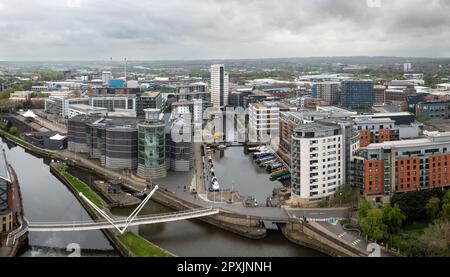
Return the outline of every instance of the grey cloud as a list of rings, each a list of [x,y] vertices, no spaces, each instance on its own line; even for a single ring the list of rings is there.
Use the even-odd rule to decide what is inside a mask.
[[[382,8],[369,8],[366,0],[156,0],[111,1],[105,0],[80,0],[80,8],[70,8],[65,0],[0,0],[0,35],[3,39],[0,45],[0,60],[79,59],[101,59],[112,56],[139,59],[180,59],[309,56],[356,55],[446,56],[450,56],[449,44],[450,40],[450,3],[446,0],[381,0]]]

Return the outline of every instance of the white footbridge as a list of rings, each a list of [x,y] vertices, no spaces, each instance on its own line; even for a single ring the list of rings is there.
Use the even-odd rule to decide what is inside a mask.
[[[99,208],[80,192],[79,196],[85,201],[97,212],[105,219],[101,220],[80,222],[42,222],[36,223],[27,221],[21,229],[20,234],[23,234],[27,232],[63,232],[86,231],[108,229],[115,229],[122,234],[126,232],[129,227],[179,221],[211,216],[219,214],[220,210],[212,207],[208,208],[204,208],[154,215],[138,216],[138,215],[159,187],[157,185],[133,212],[128,218],[113,218],[103,210]],[[8,239],[8,243],[13,243],[20,237],[19,234],[13,234]]]

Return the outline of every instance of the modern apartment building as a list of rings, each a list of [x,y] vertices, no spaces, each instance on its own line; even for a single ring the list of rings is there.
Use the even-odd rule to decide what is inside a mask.
[[[390,196],[397,193],[427,189],[449,187],[450,183],[450,133],[430,133],[424,138],[381,143],[379,144],[372,144],[364,148],[362,148],[355,159],[355,179],[362,192],[367,196]]]
[[[316,122],[300,126],[294,130],[291,154],[291,176],[292,200],[301,203],[308,201],[320,200],[332,196],[338,187],[344,184],[345,178],[345,158],[345,144],[341,126],[335,124],[329,123]]]
[[[373,81],[369,80],[347,80],[342,82],[341,87],[340,95],[341,105],[345,107],[352,108],[371,108],[374,104],[374,86]]]
[[[157,109],[161,110],[162,108],[162,96],[160,92],[147,92],[143,93],[139,93],[136,97],[136,116],[141,119],[145,118],[146,113],[145,112],[146,109]]]
[[[4,236],[13,229],[13,223],[14,221],[12,209],[13,209],[13,200],[12,189],[13,183],[12,177],[9,171],[8,166],[5,155],[0,147],[0,246]]]
[[[211,65],[211,84],[210,88],[211,96],[211,102],[214,108],[223,108],[229,105],[229,76],[227,72],[225,72],[225,65]]]
[[[254,142],[270,142],[268,141],[278,142],[279,138],[280,120],[280,111],[279,107],[273,104],[269,103],[257,103],[249,105],[249,132],[252,140],[257,140]]]
[[[386,87],[384,86],[378,86],[374,87],[374,105],[377,106],[382,106],[386,104]]]
[[[389,141],[396,141],[405,139],[420,138],[423,134],[423,124],[415,122],[410,124],[405,124],[397,125],[394,119],[388,118],[358,118],[353,120],[354,129],[359,132],[361,139],[361,147],[365,147],[373,143],[381,143]]]
[[[321,82],[319,83],[314,83],[312,87],[312,96],[315,98],[324,100],[327,104],[328,105],[337,105],[339,102],[339,95],[340,83],[338,82]]]
[[[194,83],[187,85],[181,85],[177,86],[176,91],[176,92],[173,96],[175,97],[175,101],[179,101],[184,100],[188,101],[199,100],[208,101],[208,85],[205,83],[200,82],[198,83]]]

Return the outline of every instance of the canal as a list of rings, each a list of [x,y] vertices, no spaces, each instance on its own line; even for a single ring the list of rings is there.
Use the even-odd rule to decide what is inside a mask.
[[[235,190],[239,192],[239,194],[245,197],[253,197],[260,203],[265,204],[267,197],[272,196],[274,188],[283,186],[279,181],[270,182],[270,174],[266,172],[265,168],[260,168],[253,159],[251,154],[245,154],[244,147],[230,147],[223,151],[216,151],[212,158],[213,160],[215,172],[222,189]]]
[[[132,230],[150,241],[171,252],[178,256],[194,257],[203,256],[219,257],[224,256],[246,256],[255,257],[259,256],[276,257],[299,257],[322,256],[321,254],[309,249],[292,244],[285,239],[280,232],[269,232],[268,237],[262,240],[250,240],[222,230],[197,220],[134,227]],[[22,190],[26,217],[32,222],[55,222],[91,220],[89,216],[68,189],[55,177],[50,173],[48,162],[29,154],[19,147],[10,147],[1,140],[0,147],[4,148],[9,161],[16,170]],[[66,256],[70,253],[63,251],[69,243],[78,243],[83,250],[81,256],[117,256],[112,247],[101,231],[89,231],[90,232],[33,233],[29,234],[29,242],[33,247],[25,251],[21,256]],[[169,209],[158,204],[150,202],[144,209],[142,214],[153,214],[170,211]],[[132,209],[116,209],[112,212],[117,215],[128,215]],[[88,181],[92,181],[93,177],[79,172],[73,171],[79,178]]]

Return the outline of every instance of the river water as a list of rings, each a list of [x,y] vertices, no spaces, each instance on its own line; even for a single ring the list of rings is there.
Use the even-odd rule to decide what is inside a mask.
[[[266,172],[265,168],[260,168],[253,159],[251,154],[244,154],[244,147],[230,147],[224,151],[218,151],[212,156],[213,160],[215,172],[222,189],[235,190],[239,192],[239,194],[245,197],[253,197],[260,203],[265,204],[267,197],[272,196],[274,188],[283,186],[279,181],[270,182],[270,174]]]
[[[264,256],[271,257],[298,257],[321,256],[321,254],[309,249],[295,245],[289,242],[278,232],[270,232],[267,238],[260,240],[250,240],[214,227],[199,221],[193,220],[136,227],[131,229],[150,241],[171,252],[178,256],[194,257],[203,256],[221,257],[225,256],[248,257]],[[5,149],[8,160],[16,170],[20,183],[23,195],[25,214],[30,222],[51,222],[84,221],[91,220],[89,216],[69,190],[55,177],[49,172],[48,162],[29,154],[19,147],[10,148],[6,143],[0,140],[0,146]],[[91,231],[87,232],[29,233],[29,244],[34,247],[25,250],[22,256],[67,256],[66,247],[71,243],[78,243],[83,250],[81,252],[82,256],[117,256],[112,247],[101,231]],[[170,211],[167,208],[150,201],[141,214],[153,214]],[[113,214],[122,215],[128,215],[132,209],[115,209]],[[78,178],[88,181],[93,180],[90,176],[74,171]],[[267,193],[263,192],[261,197]],[[263,177],[268,178],[267,174]]]

